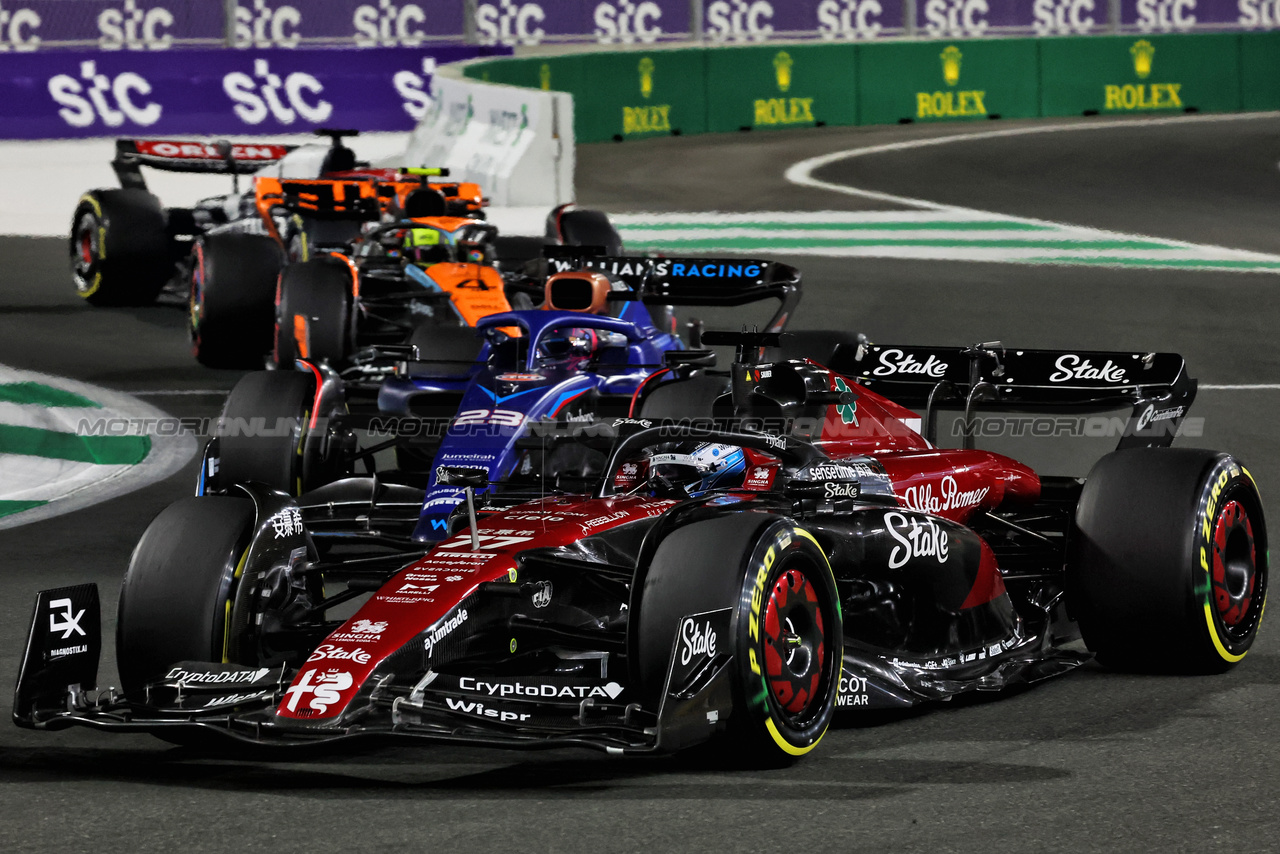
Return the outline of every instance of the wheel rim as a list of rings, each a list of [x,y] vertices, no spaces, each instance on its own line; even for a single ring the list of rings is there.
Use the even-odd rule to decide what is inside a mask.
[[[72,256],[72,268],[82,291],[85,287],[92,267],[98,258],[98,229],[96,219],[92,213],[86,213],[77,221]]]
[[[1254,606],[1258,591],[1259,576],[1256,547],[1251,520],[1244,505],[1235,499],[1224,503],[1215,522],[1213,541],[1213,554],[1211,570],[1212,598],[1217,614],[1228,634],[1234,639],[1241,639],[1247,635],[1254,621]]]
[[[764,617],[765,641],[765,681],[771,699],[789,724],[798,724],[811,717],[814,710],[820,708],[823,695],[822,680],[827,667],[826,628],[828,617],[824,615],[816,588],[802,569],[796,566],[778,575],[769,594]]]

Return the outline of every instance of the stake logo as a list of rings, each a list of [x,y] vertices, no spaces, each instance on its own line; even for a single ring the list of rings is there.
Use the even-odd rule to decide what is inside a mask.
[[[269,115],[281,124],[292,124],[300,117],[307,123],[319,124],[329,119],[333,111],[333,105],[319,97],[324,91],[323,85],[313,76],[304,72],[292,72],[283,77],[271,71],[268,59],[255,59],[253,76],[240,72],[231,72],[223,77],[223,91],[235,103],[234,112],[245,124],[256,125],[263,123]]]
[[[142,76],[133,72],[124,72],[113,77],[98,72],[95,59],[80,62],[80,80],[64,73],[48,79],[48,90],[52,99],[63,107],[57,113],[69,125],[79,128],[89,127],[100,119],[105,126],[113,128],[122,126],[126,121],[145,127],[155,124],[164,112],[160,103],[142,100],[152,92],[151,84]]]

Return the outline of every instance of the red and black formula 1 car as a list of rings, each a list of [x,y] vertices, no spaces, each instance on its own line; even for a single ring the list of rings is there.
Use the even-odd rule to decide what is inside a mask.
[[[152,524],[135,550],[120,593],[116,650],[123,690],[95,691],[100,643],[96,587],[87,585],[40,593],[16,691],[17,724],[50,730],[78,724],[111,731],[148,731],[173,740],[211,733],[253,743],[298,744],[381,734],[509,747],[584,745],[619,753],[671,751],[718,739],[763,762],[788,760],[814,749],[838,709],[894,708],[1037,680],[1070,670],[1089,657],[1079,639],[1106,664],[1142,670],[1220,672],[1242,659],[1255,639],[1268,587],[1268,543],[1257,488],[1244,465],[1226,453],[1168,448],[1196,388],[1177,355],[848,345],[831,357],[842,373],[803,359],[760,363],[750,356],[777,336],[707,333],[705,343],[736,343],[740,353],[727,378],[706,371],[651,384],[634,415],[558,440],[605,443],[608,458],[592,490],[578,494],[488,483],[475,469],[443,465],[436,475],[468,491],[443,541],[421,548],[387,533],[419,513],[422,492],[372,477],[329,484],[304,505],[252,482],[169,506]],[[1087,479],[1043,476],[1009,457],[973,448],[969,429],[960,448],[942,449],[925,437],[946,400],[958,401],[968,428],[985,400],[1016,411],[1124,409],[1121,447],[1096,463]],[[684,413],[715,382],[727,385],[698,420],[658,423],[663,415]],[[923,416],[893,401],[880,390],[920,405]]]

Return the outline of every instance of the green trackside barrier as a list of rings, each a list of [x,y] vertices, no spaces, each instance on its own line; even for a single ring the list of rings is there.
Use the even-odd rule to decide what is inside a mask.
[[[469,65],[464,73],[474,79],[569,92],[575,97],[575,134],[580,143],[743,129],[1106,114],[1137,114],[1280,109],[1280,32],[964,40],[930,40],[848,44],[786,44],[578,54],[550,57],[498,59]]]
[[[1240,62],[1240,36],[1236,34],[1200,34],[1192,36],[1144,36],[1044,39],[1041,43],[1041,107],[1043,115],[1130,114],[1239,111],[1241,107]]]
[[[1242,109],[1248,111],[1280,110],[1280,32],[1263,33],[1248,33],[1241,35],[1241,67]]]
[[[881,124],[903,122],[999,118],[1039,117],[1039,84],[1037,42],[1033,39],[997,39],[982,41],[947,41],[907,42],[859,45],[857,65],[859,124]]]
[[[711,132],[824,125],[852,125],[857,123],[856,90],[856,52],[844,45],[787,45],[766,47],[723,47],[707,50],[707,127]]]

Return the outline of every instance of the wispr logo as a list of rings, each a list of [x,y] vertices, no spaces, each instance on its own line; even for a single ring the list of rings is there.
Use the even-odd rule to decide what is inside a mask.
[[[48,80],[48,90],[54,101],[61,105],[58,114],[68,125],[78,128],[89,127],[99,120],[108,128],[122,127],[126,120],[145,127],[152,125],[160,119],[163,111],[160,103],[144,100],[153,91],[150,82],[135,72],[124,72],[112,77],[98,72],[95,60],[87,60],[80,63],[80,79],[66,74],[56,75]]]
[[[296,47],[301,39],[299,28],[302,22],[302,14],[297,8],[287,5],[272,7],[264,0],[253,0],[252,9],[238,4],[235,13],[235,29],[234,46],[238,48]]]
[[[25,52],[37,50],[41,42],[40,36],[35,32],[41,25],[42,19],[35,10],[28,8],[5,9],[0,3],[0,52],[12,50]]]
[[[240,72],[231,72],[223,77],[223,91],[235,102],[234,113],[246,124],[259,125],[271,115],[278,123],[288,125],[300,118],[309,123],[321,123],[329,119],[333,112],[332,104],[320,98],[325,88],[315,77],[304,72],[293,72],[282,77],[270,70],[268,59],[255,59],[253,76]]]

